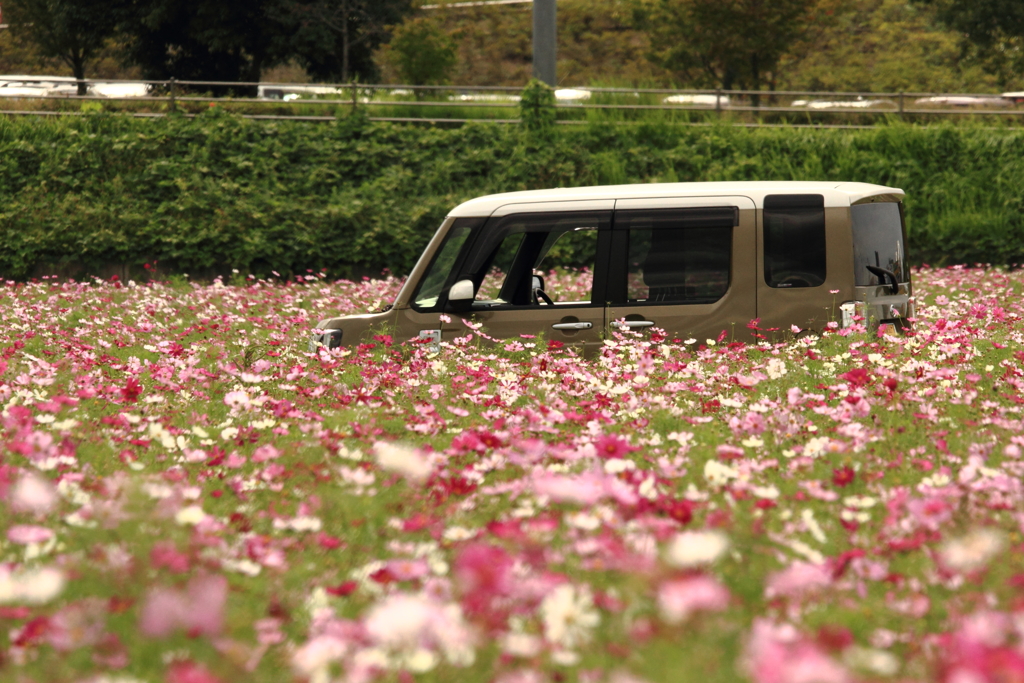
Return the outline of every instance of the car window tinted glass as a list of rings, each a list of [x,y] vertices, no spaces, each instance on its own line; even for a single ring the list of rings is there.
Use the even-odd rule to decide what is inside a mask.
[[[626,295],[628,303],[670,303],[689,304],[710,303],[718,300],[728,291],[730,280],[733,228],[736,223],[736,210],[729,208],[724,209],[674,210],[650,212],[624,212],[617,217],[616,227],[628,229],[628,258]]]
[[[855,281],[858,286],[867,286],[884,284],[879,277],[868,270],[867,266],[880,267],[895,273],[898,282],[909,282],[904,248],[902,219],[899,204],[891,202],[882,202],[851,206],[853,229],[855,273]]]
[[[463,246],[472,230],[472,226],[465,223],[456,223],[450,230],[443,245],[438,252],[433,262],[425,274],[414,298],[415,306],[419,308],[431,308],[435,306],[451,271]]]
[[[824,199],[822,195],[770,195],[765,198],[763,216],[764,244],[764,269],[766,282],[769,286],[781,288],[800,287],[815,287],[824,283],[826,275],[826,247]]]

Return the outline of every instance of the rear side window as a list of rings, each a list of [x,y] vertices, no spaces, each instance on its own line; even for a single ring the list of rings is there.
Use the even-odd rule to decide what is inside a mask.
[[[766,283],[771,287],[781,288],[802,287],[815,287],[823,284],[826,277],[826,245],[824,199],[822,195],[770,195],[765,198],[763,214],[764,246],[764,269]]]
[[[857,286],[869,286],[883,284],[880,277],[869,270],[868,266],[885,269],[894,273],[900,283],[909,282],[903,236],[903,222],[899,204],[891,202],[881,202],[855,205],[851,208],[854,244],[855,280]]]
[[[713,303],[728,291],[730,280],[733,228],[738,223],[738,211],[732,207],[716,208],[651,210],[647,211],[623,211],[616,215],[616,229],[627,229],[628,258],[626,289],[626,303],[665,303],[688,304]]]

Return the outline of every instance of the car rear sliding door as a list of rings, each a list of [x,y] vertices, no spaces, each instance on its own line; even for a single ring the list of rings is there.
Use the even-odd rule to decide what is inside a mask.
[[[617,201],[613,220],[608,314],[610,331],[631,330],[646,334],[655,329],[665,330],[668,339],[694,339],[700,342],[717,338],[749,340],[748,322],[756,317],[756,223],[754,202],[747,197],[726,196],[722,197],[672,198]]]

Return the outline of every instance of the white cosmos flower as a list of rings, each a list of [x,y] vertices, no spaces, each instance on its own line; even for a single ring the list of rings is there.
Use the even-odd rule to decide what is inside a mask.
[[[992,558],[1003,550],[1006,544],[1006,539],[1000,531],[988,528],[973,529],[965,536],[947,541],[940,549],[941,561],[950,569],[961,572],[972,572],[986,567]]]
[[[666,548],[665,559],[672,566],[682,568],[691,568],[713,563],[729,549],[729,541],[726,535],[718,531],[688,531],[677,534]]]
[[[13,573],[6,569],[0,567],[0,604],[15,603],[42,604],[48,603],[62,593],[65,585],[65,577],[61,571],[52,567],[42,567],[21,572]]]
[[[592,594],[587,586],[578,588],[571,584],[561,584],[549,593],[541,603],[540,610],[544,626],[544,633],[546,640],[563,648],[571,649],[590,641],[592,629],[597,626],[600,620],[599,614],[594,608]]]
[[[730,479],[734,479],[738,477],[739,473],[737,469],[722,463],[716,460],[708,460],[705,465],[704,470],[704,475],[710,484],[718,486],[726,484]]]
[[[410,481],[418,483],[424,481],[431,474],[432,466],[430,460],[417,450],[409,447],[383,442],[376,442],[373,447],[377,462],[384,469],[401,475]]]

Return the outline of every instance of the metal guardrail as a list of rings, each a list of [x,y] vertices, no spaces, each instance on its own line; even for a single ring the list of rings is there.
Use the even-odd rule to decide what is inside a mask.
[[[420,86],[346,83],[336,84],[310,84],[202,81],[144,81],[84,80],[88,94],[77,95],[79,82],[72,78],[0,76],[0,114],[16,116],[81,116],[83,103],[100,102],[128,115],[152,118],[171,114],[196,115],[205,106],[221,106],[249,119],[330,122],[347,110],[363,108],[371,120],[402,122],[462,123],[477,121],[517,124],[520,88],[495,86]],[[853,118],[861,125],[883,118],[984,117],[1019,118],[1024,124],[1024,92],[993,95],[911,92],[889,93],[798,91],[692,90],[584,87],[556,89],[556,109],[562,124],[584,123],[591,116],[633,118],[621,123],[642,122],[647,112],[684,113],[703,121],[686,120],[681,123],[704,123],[709,116],[726,117],[742,125],[765,125],[780,121],[793,125],[836,125],[837,121]]]

